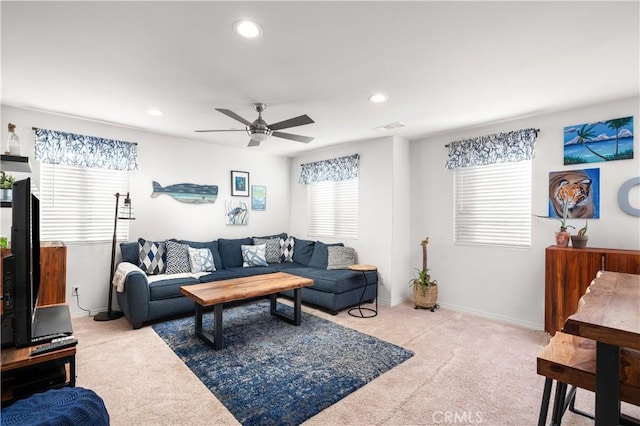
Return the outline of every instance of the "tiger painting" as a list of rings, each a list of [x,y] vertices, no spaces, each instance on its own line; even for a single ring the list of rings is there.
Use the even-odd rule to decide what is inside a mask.
[[[590,218],[594,217],[595,207],[592,194],[592,179],[582,170],[550,173],[549,188],[549,201],[557,217],[562,217],[563,209],[563,200],[568,200],[568,218]]]

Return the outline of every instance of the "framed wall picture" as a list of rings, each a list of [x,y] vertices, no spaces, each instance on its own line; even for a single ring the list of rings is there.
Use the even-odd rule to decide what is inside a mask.
[[[266,210],[266,186],[258,185],[251,185],[251,210],[262,211]]]
[[[231,170],[231,196],[249,196],[249,172],[239,171],[235,171]]]
[[[571,170],[553,172],[549,172],[549,217],[556,218],[561,218],[563,214],[564,201],[566,200],[567,206],[567,218],[574,219],[600,218],[600,168],[587,169]]]
[[[248,217],[249,211],[245,202],[240,200],[232,199],[228,199],[226,202],[226,225],[246,225],[248,222]]]
[[[569,126],[564,128],[564,165],[621,160],[634,158],[634,130],[633,116],[619,118]]]

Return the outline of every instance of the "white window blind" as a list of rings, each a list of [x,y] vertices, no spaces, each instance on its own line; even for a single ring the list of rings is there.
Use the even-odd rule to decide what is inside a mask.
[[[81,242],[112,241],[116,200],[115,193],[126,193],[129,185],[129,171],[123,171],[41,163],[40,205],[41,213],[40,239],[44,241],[62,241],[66,243]],[[127,240],[129,233],[129,221],[123,220],[117,223],[117,240]]]
[[[526,248],[531,246],[531,196],[532,160],[497,164],[476,167],[458,168],[454,170],[454,243]]]
[[[358,178],[340,181],[327,181],[308,184],[308,234],[313,236],[336,237],[356,239],[358,235]]]

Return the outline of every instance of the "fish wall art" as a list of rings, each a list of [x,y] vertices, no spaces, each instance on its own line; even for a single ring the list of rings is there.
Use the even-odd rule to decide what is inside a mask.
[[[176,184],[163,187],[157,182],[153,181],[152,183],[153,187],[152,198],[156,198],[161,194],[167,194],[179,202],[195,204],[206,203],[213,203],[216,201],[218,193],[218,185],[201,185],[189,183]]]

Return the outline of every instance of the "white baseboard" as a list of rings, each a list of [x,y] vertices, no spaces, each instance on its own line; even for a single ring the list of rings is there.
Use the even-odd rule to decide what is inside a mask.
[[[521,320],[515,318],[507,317],[473,309],[455,305],[443,303],[437,303],[442,307],[455,311],[490,319],[505,323],[522,327],[538,331],[544,330],[544,325]]]

